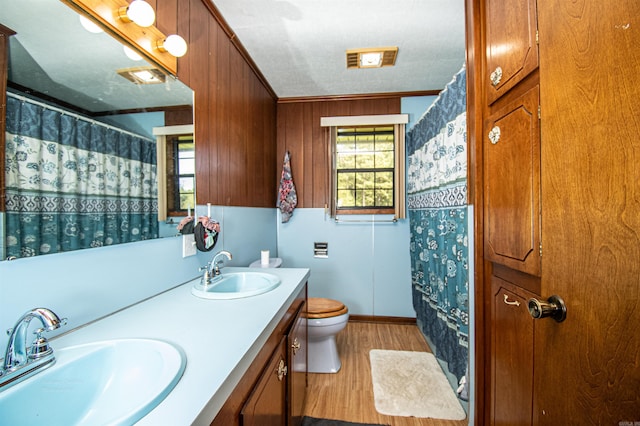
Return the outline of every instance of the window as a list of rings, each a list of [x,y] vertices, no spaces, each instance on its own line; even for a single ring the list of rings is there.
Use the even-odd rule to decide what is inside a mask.
[[[350,214],[393,214],[396,219],[405,218],[405,168],[404,125],[408,120],[408,115],[396,115],[325,117],[321,117],[321,126],[330,128],[331,141],[330,162],[332,169],[330,180],[330,198],[331,216]]]
[[[393,213],[394,201],[395,139],[393,126],[374,127],[336,127],[335,155],[336,189],[336,207],[337,211],[381,209]]]
[[[190,208],[194,208],[195,196],[195,155],[194,144],[192,135],[180,135],[168,138],[168,149],[171,149],[172,155],[169,157],[172,161],[172,165],[167,165],[172,181],[167,195],[169,211],[178,212],[185,212]]]
[[[178,125],[174,126],[158,127],[153,129],[153,133],[156,137],[157,143],[158,209],[158,221],[166,221],[168,216],[182,216],[195,207],[195,149],[193,131],[193,125]]]

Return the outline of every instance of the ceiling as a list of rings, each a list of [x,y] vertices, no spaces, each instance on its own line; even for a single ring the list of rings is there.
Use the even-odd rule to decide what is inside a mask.
[[[342,96],[368,94],[440,91],[465,62],[464,0],[211,0],[229,25],[279,98]],[[105,34],[90,34],[80,26],[77,14],[58,0],[0,0],[0,22],[16,31],[18,35],[11,37],[9,76],[11,81],[92,112],[191,104],[192,92],[179,82],[169,78],[165,84],[144,86],[135,85],[115,74],[114,69],[144,65],[130,60],[123,54],[122,46]],[[398,46],[396,66],[372,69],[346,69],[346,49]]]
[[[464,0],[212,0],[279,98],[329,96],[441,90],[464,64],[465,56]],[[398,46],[396,66],[372,69],[346,69],[346,49]]]

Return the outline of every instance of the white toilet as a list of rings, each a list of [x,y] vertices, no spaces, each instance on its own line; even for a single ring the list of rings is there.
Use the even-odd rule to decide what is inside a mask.
[[[307,313],[308,359],[308,373],[337,373],[341,367],[341,363],[338,352],[335,337],[337,333],[344,329],[348,321],[349,316],[347,307],[341,302],[332,299],[320,298],[308,298]],[[251,268],[279,268],[282,264],[282,258],[270,258],[268,265],[262,264],[260,259],[250,263]]]
[[[308,298],[308,311],[307,315],[308,337],[308,372],[313,373],[337,373],[341,367],[341,363],[338,352],[335,338],[338,332],[344,329],[347,323],[349,316],[347,307],[341,302],[335,300],[323,298]]]

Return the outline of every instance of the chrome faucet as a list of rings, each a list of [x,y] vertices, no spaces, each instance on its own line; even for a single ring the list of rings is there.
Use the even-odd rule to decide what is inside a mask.
[[[201,284],[204,286],[210,285],[210,284],[221,276],[221,268],[224,263],[224,259],[221,259],[223,256],[230,260],[232,259],[232,255],[229,251],[223,250],[215,254],[212,260],[206,266],[199,269],[204,270],[204,274],[201,280]]]
[[[6,331],[10,335],[0,373],[0,388],[17,383],[43,369],[52,365],[55,361],[53,350],[49,345],[47,339],[42,336],[42,332],[55,330],[66,323],[66,319],[61,319],[52,311],[46,308],[35,308],[22,315],[13,328]],[[30,322],[34,318],[38,319],[43,326],[34,331],[36,338],[31,346],[27,346],[27,332]]]

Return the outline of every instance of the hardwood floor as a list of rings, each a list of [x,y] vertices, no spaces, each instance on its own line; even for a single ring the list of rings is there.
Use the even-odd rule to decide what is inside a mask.
[[[433,419],[406,417],[396,417],[380,414],[375,410],[369,355],[371,349],[403,350],[431,352],[416,325],[357,322],[349,322],[346,328],[337,335],[337,343],[342,363],[342,369],[337,374],[309,374],[309,386],[304,415],[320,418],[337,419],[347,421],[390,425],[395,426],[462,426],[468,424],[467,420],[461,421],[450,421]]]

